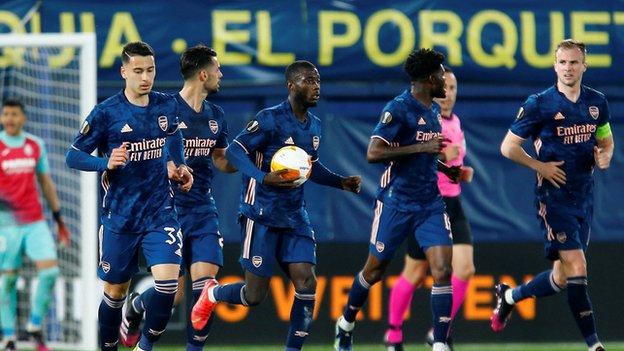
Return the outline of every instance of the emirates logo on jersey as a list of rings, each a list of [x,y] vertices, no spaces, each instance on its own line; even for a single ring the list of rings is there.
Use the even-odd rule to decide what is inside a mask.
[[[167,131],[168,127],[168,118],[165,116],[163,115],[158,117],[158,124],[162,131]]]
[[[209,125],[210,129],[213,134],[217,134],[219,128],[218,123],[214,120],[209,120]]]

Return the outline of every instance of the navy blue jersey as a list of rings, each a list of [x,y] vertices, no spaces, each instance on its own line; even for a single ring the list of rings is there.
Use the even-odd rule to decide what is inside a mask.
[[[195,112],[180,95],[176,93],[175,97],[179,104],[179,116],[180,122],[179,127],[184,139],[184,154],[187,165],[193,169],[194,182],[190,191],[186,193],[176,187],[175,194],[175,202],[177,207],[182,207],[181,211],[206,214],[217,214],[215,203],[211,193],[211,187],[213,175],[212,152],[214,148],[226,149],[228,145],[227,137],[228,130],[223,111],[221,107],[204,100],[201,112]]]
[[[144,232],[175,215],[173,204],[173,191],[167,175],[165,144],[168,138],[179,137],[178,142],[182,143],[178,131],[177,102],[173,97],[152,91],[149,95],[149,104],[143,108],[129,103],[122,90],[121,92],[96,105],[84,123],[79,134],[74,141],[72,147],[90,154],[97,148],[106,157],[124,142],[128,143],[129,160],[124,167],[103,172],[101,182],[104,192],[102,203],[102,223],[111,230],[121,233],[135,233]]]
[[[377,199],[386,205],[404,211],[418,211],[425,206],[441,199],[437,184],[437,154],[425,153],[418,153],[388,163],[380,181],[380,185],[377,192]],[[427,108],[415,99],[408,89],[391,101],[384,107],[380,121],[375,128],[371,138],[378,138],[395,147],[410,145],[429,141],[441,135],[440,112],[439,106],[434,102],[431,108]]]
[[[321,135],[321,121],[309,111],[305,122],[300,122],[294,114],[289,102],[285,101],[279,105],[260,111],[241,133],[235,138],[234,142],[240,145],[259,169],[265,172],[270,172],[270,162],[276,151],[287,145],[296,145],[308,153],[315,162],[318,157],[318,151]],[[251,219],[267,226],[286,228],[294,228],[309,224],[309,218],[305,208],[303,186],[292,189],[286,189],[258,184],[255,179],[243,174],[240,211],[244,215]]]
[[[539,201],[552,205],[556,205],[583,213],[590,208],[593,201],[593,176],[595,136],[597,128],[609,122],[610,115],[607,100],[603,94],[586,86],[581,86],[580,96],[576,103],[570,101],[554,86],[538,94],[529,96],[525,103],[520,109],[516,118],[510,128],[512,133],[524,139],[533,138],[537,159],[543,162],[556,161],[565,161],[560,167],[566,172],[566,184],[557,189],[549,181],[543,181],[538,174],[536,186],[536,194]]]

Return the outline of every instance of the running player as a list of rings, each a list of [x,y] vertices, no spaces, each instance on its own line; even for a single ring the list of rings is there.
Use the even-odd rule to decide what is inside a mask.
[[[583,73],[587,70],[585,44],[572,39],[567,39],[558,44],[555,56],[554,68],[557,76],[556,84],[541,93],[529,96],[519,111],[501,145],[501,153],[513,161],[537,172],[536,195],[537,214],[544,234],[546,258],[553,261],[553,268],[537,275],[532,280],[513,289],[503,283],[496,287],[497,305],[491,318],[491,327],[496,332],[503,330],[516,303],[532,296],[539,298],[553,295],[567,288],[568,305],[582,335],[591,351],[605,350],[597,335],[592,305],[587,290],[587,273],[585,252],[588,246],[593,207],[593,177],[594,167],[603,170],[609,167],[614,148],[614,142],[609,123],[610,116],[608,104],[604,94],[581,84]],[[533,158],[526,153],[522,145],[527,138],[532,138],[537,157]]]
[[[365,303],[371,286],[380,281],[396,250],[408,236],[414,236],[427,257],[434,281],[431,294],[434,334],[433,351],[447,350],[446,341],[450,321],[452,298],[451,275],[452,241],[450,223],[437,184],[437,171],[438,155],[445,146],[440,123],[440,109],[433,99],[445,97],[444,81],[443,54],[429,49],[422,49],[411,52],[403,66],[410,78],[411,87],[388,103],[383,109],[380,121],[373,132],[366,157],[370,163],[385,162],[387,166],[378,189],[368,257],[363,269],[356,275],[343,314],[336,323],[335,347],[337,351],[352,351],[353,335],[356,315]]]
[[[192,312],[192,322],[196,330],[202,329],[207,322],[217,301],[248,306],[256,306],[266,297],[275,264],[279,264],[294,284],[295,294],[290,316],[290,327],[286,342],[285,351],[300,350],[310,330],[315,301],[316,281],[314,270],[316,261],[314,232],[310,224],[303,197],[303,186],[297,187],[293,182],[282,178],[282,171],[270,172],[271,158],[277,150],[288,145],[295,145],[306,151],[312,159],[311,181],[323,185],[358,193],[362,179],[358,176],[344,177],[331,172],[320,162],[318,154],[321,138],[321,121],[308,110],[317,104],[320,97],[320,75],[315,66],[307,61],[296,61],[287,67],[285,74],[287,88],[289,92],[288,99],[280,104],[261,111],[257,115],[237,137],[227,150],[226,156],[243,174],[243,186],[241,196],[240,215],[242,252],[240,261],[245,271],[245,281],[221,286],[214,279],[208,282]]]
[[[125,81],[125,88],[117,94],[97,105],[84,122],[79,133],[67,154],[67,163],[69,167],[85,171],[102,171],[101,182],[104,192],[101,211],[101,225],[99,230],[100,248],[98,275],[104,282],[104,295],[98,314],[101,350],[117,350],[123,305],[131,279],[138,269],[138,253],[141,248],[155,281],[155,290],[145,301],[146,321],[136,350],[152,350],[153,345],[164,331],[171,315],[171,310],[178,287],[178,278],[182,253],[182,237],[173,202],[173,190],[167,174],[167,155],[175,162],[177,177],[183,177],[182,188],[188,191],[192,185],[193,179],[184,162],[182,136],[178,129],[178,104],[173,97],[152,91],[155,74],[154,52],[148,44],[141,42],[133,42],[123,46],[121,74]],[[97,148],[103,157],[89,155]]]

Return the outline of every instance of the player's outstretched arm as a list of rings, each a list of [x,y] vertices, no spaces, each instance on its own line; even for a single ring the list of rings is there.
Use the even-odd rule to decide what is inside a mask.
[[[249,158],[241,145],[236,141],[230,144],[226,150],[226,159],[244,174],[255,179],[259,183],[266,185],[290,188],[293,188],[297,186],[293,180],[286,180],[281,177],[282,174],[289,171],[286,169],[279,171],[265,173],[254,165]]]
[[[531,157],[522,147],[524,139],[508,131],[508,132],[503,141],[500,148],[502,155],[519,164],[534,170],[540,174],[545,179],[557,188],[566,183],[566,176],[565,171],[559,167],[565,163],[562,161],[542,162]]]
[[[60,203],[56,189],[56,187],[51,177],[48,173],[38,173],[38,179],[43,195],[53,214],[53,217],[57,225],[59,242],[64,246],[70,245],[71,235],[67,227],[64,222],[60,211],[61,209]]]
[[[310,180],[318,184],[332,187],[356,193],[359,193],[361,186],[361,176],[351,176],[345,177],[335,173],[330,170],[318,160],[317,160],[312,163],[312,166]]]
[[[107,170],[108,168],[109,159],[102,157],[97,157],[76,148],[72,145],[68,151],[66,155],[66,163],[68,167],[79,170],[84,171],[99,171],[101,172]]]
[[[435,138],[429,141],[405,146],[391,146],[386,140],[373,136],[369,144],[367,152],[367,159],[369,163],[387,162],[403,158],[416,153],[430,153],[439,154],[446,145],[446,140],[442,137]]]
[[[227,160],[226,156],[226,148],[214,148],[212,154],[212,161],[216,168],[225,173],[234,173],[239,170],[231,163]]]

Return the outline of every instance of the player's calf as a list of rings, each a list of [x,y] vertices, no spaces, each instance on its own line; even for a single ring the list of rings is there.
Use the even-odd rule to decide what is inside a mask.
[[[145,304],[145,322],[139,344],[140,348],[147,351],[151,351],[154,343],[158,340],[164,331],[171,316],[171,312],[175,295],[178,289],[178,279],[171,279],[169,280],[155,280],[154,289],[147,290],[143,295],[142,299]]]

